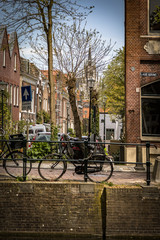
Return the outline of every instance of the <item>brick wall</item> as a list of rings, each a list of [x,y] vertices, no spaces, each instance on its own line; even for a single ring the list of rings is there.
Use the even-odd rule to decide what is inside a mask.
[[[4,27],[4,33],[0,49],[0,81],[3,81],[8,83],[8,90],[10,95],[10,86],[12,86],[12,99],[11,112],[12,120],[14,121],[18,121],[19,119],[19,103],[14,105],[13,103],[14,87],[18,88],[18,99],[20,103],[20,60],[18,44],[17,38],[16,35],[14,41],[14,45],[11,52],[9,48],[9,47],[7,30]],[[3,49],[7,50],[6,51],[6,66],[3,66]],[[16,60],[16,71],[14,70],[15,54],[17,55]],[[17,89],[16,91],[16,100],[17,98]]]
[[[138,143],[141,142],[141,110],[140,112],[141,104],[140,97],[141,87],[147,84],[155,81],[160,79],[160,54],[149,54],[144,48],[145,44],[150,40],[160,41],[160,36],[149,36],[148,29],[148,0],[126,0],[125,3],[126,12],[125,19],[125,23],[126,63],[126,141],[131,143],[132,142]],[[140,76],[140,72],[155,72],[159,75],[155,77],[144,77]],[[150,138],[146,141],[152,141]],[[159,145],[159,143],[156,144]]]
[[[107,235],[126,235],[130,236],[135,235],[160,235],[160,192],[157,188],[147,187],[142,188],[116,188],[118,189],[113,188],[107,189],[107,204],[106,225]]]
[[[150,187],[122,188],[104,188],[102,184],[82,183],[34,183],[26,182],[28,183],[12,182],[14,183],[0,182],[0,236],[5,235],[10,232],[15,233],[29,232],[30,233],[43,233],[83,235],[97,235],[101,236],[105,234],[109,236],[116,235],[147,235],[160,236],[160,203],[160,189]]]

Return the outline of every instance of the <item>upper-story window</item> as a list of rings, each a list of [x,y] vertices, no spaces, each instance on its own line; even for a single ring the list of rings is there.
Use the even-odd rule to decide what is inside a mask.
[[[7,50],[3,49],[3,67],[6,67],[6,51]]]
[[[13,91],[13,105],[16,106],[16,86],[14,86]]]
[[[11,84],[10,86],[10,104],[12,104],[13,93],[13,89]]]
[[[149,0],[149,32],[153,34],[154,33],[160,33],[160,0]]]
[[[17,69],[17,54],[15,52],[14,57],[14,71],[18,70]]]
[[[142,137],[160,137],[160,81],[156,81],[156,82],[149,84],[141,88],[141,104],[142,122]]]

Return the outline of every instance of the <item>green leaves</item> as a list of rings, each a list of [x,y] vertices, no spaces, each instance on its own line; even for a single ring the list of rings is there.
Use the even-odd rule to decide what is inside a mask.
[[[102,94],[103,96],[107,96],[107,103],[106,107],[107,107],[109,113],[114,115],[118,115],[122,118],[124,117],[125,99],[125,75],[124,52],[124,48],[116,51],[116,55],[108,66],[108,67],[105,73],[104,72],[104,77],[102,81]]]
[[[28,153],[28,156],[34,159],[41,159],[45,157],[43,156],[49,155],[47,154],[51,153],[51,145],[49,143],[45,142],[37,142],[32,144],[32,148],[28,150],[27,155]]]

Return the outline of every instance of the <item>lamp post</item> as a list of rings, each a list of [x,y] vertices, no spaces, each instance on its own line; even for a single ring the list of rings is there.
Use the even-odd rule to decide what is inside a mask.
[[[103,100],[104,114],[104,125],[103,136],[103,140],[105,143],[105,114],[106,102],[107,98],[105,97]]]
[[[94,86],[95,80],[93,78],[89,78],[91,79],[88,79],[88,84],[90,91],[90,98],[89,113],[89,124],[88,128],[89,126],[88,131],[88,141],[90,141],[91,126],[91,109],[92,105],[91,107],[92,102],[91,104],[92,100],[91,102],[92,98],[92,91]]]
[[[3,126],[4,124],[3,125],[4,119],[3,120],[4,113],[4,90],[5,90],[7,85],[9,85],[5,82],[0,82],[0,87],[2,98],[2,126],[1,126],[3,130]]]
[[[69,102],[67,102],[67,135],[68,133],[68,129],[69,117]]]
[[[85,111],[85,120],[84,124],[85,130],[85,135],[87,132],[87,111]]]

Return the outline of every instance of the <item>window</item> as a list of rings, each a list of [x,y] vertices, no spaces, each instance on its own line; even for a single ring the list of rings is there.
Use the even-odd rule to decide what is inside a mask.
[[[16,100],[16,104],[18,107],[19,103],[19,87],[17,87],[17,91],[16,98],[17,96]]]
[[[14,86],[13,95],[13,104],[15,107],[16,103],[16,86]]]
[[[158,0],[149,0],[149,32],[152,33],[160,33],[160,1]]]
[[[18,70],[17,69],[17,54],[15,52],[14,59],[14,71]]]
[[[6,67],[6,51],[7,50],[3,49],[3,67]]]
[[[158,81],[151,84],[149,84],[141,88],[141,100],[142,126],[142,137],[145,136],[160,137],[160,106],[160,81]]]
[[[34,111],[34,91],[32,91],[32,96],[31,109],[32,114]]]
[[[106,129],[106,140],[108,140],[112,139],[112,135],[114,139],[114,129]]]
[[[12,84],[10,87],[10,104],[12,104],[12,98],[13,96],[12,91],[13,93]]]

